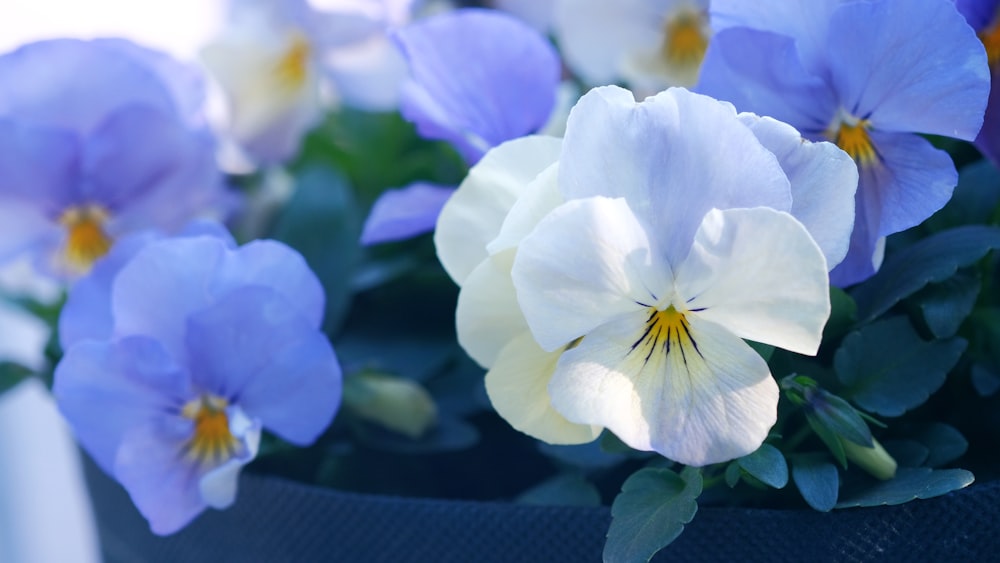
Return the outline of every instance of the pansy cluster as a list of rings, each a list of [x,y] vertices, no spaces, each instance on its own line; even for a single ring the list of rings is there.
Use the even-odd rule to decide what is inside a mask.
[[[756,504],[794,480],[797,500],[818,510],[906,502],[967,486],[973,474],[952,465],[966,452],[968,425],[987,424],[988,415],[951,416],[944,401],[927,402],[940,388],[989,409],[1000,389],[996,248],[1000,247],[1000,109],[990,85],[1000,69],[1000,4],[995,0],[566,0],[477,2],[475,8],[411,0],[234,0],[198,61],[180,61],[123,39],[50,39],[0,55],[0,267],[26,267],[63,295],[45,299],[5,286],[0,323],[35,323],[0,360],[3,377],[50,376],[53,394],[80,444],[102,470],[123,485],[155,534],[176,533],[205,509],[231,506],[244,465],[328,486],[420,494],[446,489],[458,496],[531,498],[535,489],[436,463],[434,453],[474,450],[479,438],[500,436],[525,452],[525,434],[545,444],[529,451],[553,479],[542,484],[551,500],[565,485],[547,459],[582,460],[566,497],[612,500],[606,560],[643,560],[668,544],[692,516],[673,500],[714,488]],[[371,472],[387,453],[412,459]],[[636,536],[637,521],[667,532]],[[969,447],[968,466],[985,463]]]

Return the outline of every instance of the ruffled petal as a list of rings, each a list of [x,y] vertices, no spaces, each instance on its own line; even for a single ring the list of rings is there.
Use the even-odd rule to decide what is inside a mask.
[[[884,0],[879,2],[856,2],[843,4],[831,16],[827,41],[828,61],[832,83],[838,91],[843,107],[857,117],[870,120],[873,128],[885,131],[910,132],[944,135],[972,141],[980,129],[990,87],[990,79],[985,52],[980,41],[952,3],[935,0]]]
[[[777,157],[791,184],[792,202],[791,214],[803,224],[823,251],[829,269],[835,267],[846,255],[854,222],[854,198],[858,182],[858,173],[856,164],[845,152],[829,142],[813,143],[803,138],[793,127],[773,119],[745,113],[739,116],[742,122],[748,126],[762,144]]]
[[[438,257],[447,272],[460,286],[472,270],[488,256],[486,249],[488,243],[496,237],[507,214],[514,203],[536,176],[558,159],[562,141],[556,138],[536,136],[509,141],[488,152],[480,162],[473,166],[459,188],[443,207],[439,217],[434,239]]]
[[[519,246],[512,270],[512,276],[521,308],[537,342],[548,352],[558,349],[614,318],[647,308],[663,300],[669,300],[672,292],[672,277],[669,265],[665,263],[647,237],[647,233],[624,199],[595,197],[569,201],[550,213]]]
[[[567,420],[552,407],[548,386],[562,351],[546,352],[539,347],[528,331],[524,331],[505,346],[485,378],[486,389],[491,402],[497,413],[516,429],[538,439],[551,444],[577,444],[591,442],[600,435],[602,427],[585,424],[575,424]]]
[[[670,264],[675,266],[685,256],[701,219],[710,208],[767,206],[782,210],[790,210],[791,198],[788,180],[775,158],[737,118],[733,106],[678,88],[672,88],[637,104],[628,90],[610,86],[595,89],[583,96],[571,113],[560,159],[559,178],[561,193],[568,199],[593,196],[625,197],[636,214],[655,233]]]
[[[456,326],[459,343],[470,357],[482,366],[488,368],[494,364],[500,352],[513,337],[527,330],[527,325],[519,306],[511,275],[511,270],[515,250],[508,250],[489,257],[478,265],[465,281],[459,295],[456,310]]]
[[[54,221],[69,206],[80,202],[80,171],[79,137],[71,132],[59,129],[31,124],[7,118],[0,118],[0,200],[5,205],[11,203],[29,204]],[[17,234],[12,232],[0,238],[6,239]]]
[[[731,28],[715,34],[704,59],[697,91],[733,103],[739,111],[747,111],[774,118],[792,125],[804,133],[815,135],[824,132],[836,114],[838,103],[829,85],[804,67],[797,46],[797,41],[791,37],[749,28]]]
[[[190,316],[187,321],[186,342],[195,382],[200,387],[238,405],[270,430],[296,444],[310,444],[329,424],[340,403],[341,372],[332,348],[326,337],[300,315],[280,293],[267,287],[247,286],[224,295],[217,302]]]
[[[786,213],[766,208],[713,210],[705,216],[688,257],[676,270],[677,294],[691,314],[725,328],[738,337],[773,345],[804,354],[815,354],[820,344],[823,328],[830,313],[829,286],[826,262],[819,248],[801,223]]]
[[[428,18],[403,29],[394,36],[410,64],[411,78],[402,91],[401,112],[426,138],[448,140],[471,163],[477,162],[488,149],[505,141],[535,132],[546,123],[555,104],[559,75],[559,59],[553,47],[536,31],[512,17],[496,11],[463,9]]]
[[[112,472],[114,462],[126,431],[160,416],[162,412],[178,411],[190,394],[190,377],[157,341],[144,337],[130,337],[113,343],[92,341],[81,342],[69,348],[55,369],[53,391],[60,409],[72,427],[76,438],[106,472]]]
[[[365,222],[360,241],[363,246],[408,239],[433,230],[443,206],[454,192],[454,188],[423,182],[416,182],[404,188],[383,192],[374,204]]]
[[[647,316],[642,312],[603,325],[585,337],[576,347],[563,352],[548,387],[553,406],[570,421],[606,427],[632,448],[657,452],[672,460],[689,465],[700,466],[730,460],[750,453],[759,447],[776,420],[779,391],[763,359],[738,337],[716,325],[689,315],[689,338],[675,337],[668,349],[661,338],[648,349],[630,348],[632,343],[644,341]]]

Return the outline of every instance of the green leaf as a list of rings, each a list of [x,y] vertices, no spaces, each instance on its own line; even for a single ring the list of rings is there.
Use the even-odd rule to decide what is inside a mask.
[[[918,441],[914,440],[905,439],[903,440],[887,440],[883,445],[888,454],[897,462],[899,466],[908,467],[916,467],[923,466],[927,460],[930,454],[928,447]]]
[[[793,481],[807,504],[817,511],[828,512],[836,505],[839,488],[839,476],[836,466],[816,456],[796,456],[791,459]]]
[[[974,388],[980,396],[987,397],[994,395],[1000,388],[1000,375],[982,364],[978,363],[971,366],[971,380]]]
[[[645,562],[680,535],[685,525],[693,519],[697,511],[697,498],[702,490],[702,478],[699,469],[687,467],[679,474],[667,469],[642,469],[627,479],[612,506],[612,522],[608,533],[603,555],[606,562],[618,563]]]
[[[595,486],[578,473],[569,473],[555,476],[525,491],[516,497],[515,501],[522,504],[552,506],[601,506],[601,495]]]
[[[854,289],[852,293],[858,308],[858,317],[861,322],[868,322],[887,311],[902,299],[911,295],[930,283],[943,281],[954,275],[959,268],[973,264],[993,249],[1000,248],[1000,228],[975,225],[955,228],[932,235],[888,256],[877,274]]]
[[[862,408],[883,416],[898,416],[922,403],[944,383],[947,373],[958,361],[967,344],[965,340],[957,338],[927,342],[919,337],[905,317],[893,317],[869,325],[848,335],[835,355],[834,365],[838,378],[847,388],[844,396]]]
[[[830,286],[831,314],[824,328],[823,335],[823,341],[827,342],[831,340],[842,338],[850,329],[857,320],[857,307],[853,299],[843,290],[834,286]]]
[[[964,167],[959,172],[958,183],[948,204],[925,222],[925,226],[933,231],[940,231],[950,227],[973,224],[986,224],[990,222],[991,215],[1000,203],[1000,190],[995,189],[1000,183],[1000,170],[985,158],[977,162]]]
[[[933,498],[967,486],[975,480],[971,472],[960,469],[941,469],[900,467],[893,479],[877,482],[844,495],[842,500],[836,504],[835,508],[866,507],[903,504],[912,500]]]
[[[964,436],[958,430],[951,426],[943,423],[931,423],[922,427],[920,431],[914,435],[914,438],[926,446],[929,450],[928,458],[923,464],[929,467],[940,467],[949,463],[964,455],[968,448],[968,443]]]
[[[727,465],[724,475],[725,482],[730,488],[734,488],[740,481],[743,471],[738,463],[732,462]]]
[[[362,216],[351,189],[343,177],[330,168],[315,166],[304,169],[297,177],[295,192],[277,219],[272,236],[299,251],[321,282],[327,295],[323,329],[329,334],[336,332],[346,315],[352,294],[352,274],[360,255],[359,240]]]
[[[780,451],[770,444],[762,444],[757,450],[736,460],[740,467],[749,474],[772,488],[780,489],[786,485],[788,480],[788,468],[786,460]]]
[[[961,272],[940,283],[927,286],[914,296],[926,324],[932,334],[938,339],[953,337],[975,306],[982,285],[980,279],[976,274],[968,272]]]

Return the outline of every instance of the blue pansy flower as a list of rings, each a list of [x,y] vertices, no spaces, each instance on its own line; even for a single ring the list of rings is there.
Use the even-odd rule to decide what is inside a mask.
[[[491,148],[503,142],[538,131],[548,122],[556,105],[560,76],[560,62],[554,48],[540,33],[521,21],[498,11],[479,9],[462,9],[431,17],[401,29],[393,36],[410,66],[410,78],[403,86],[400,112],[405,118],[414,123],[422,137],[450,142],[469,164],[474,164]],[[432,230],[448,193],[439,187],[420,183],[388,194],[377,202],[365,226],[362,242],[369,244],[406,238]]]
[[[156,534],[169,534],[181,529],[207,507],[225,508],[235,500],[238,471],[256,455],[262,428],[296,445],[309,445],[326,429],[338,408],[341,396],[341,371],[329,341],[319,330],[324,302],[322,287],[299,254],[276,241],[255,241],[237,249],[229,238],[204,234],[205,228],[195,227],[183,237],[159,239],[155,235],[124,240],[93,272],[95,284],[82,282],[72,288],[60,328],[71,328],[62,339],[67,351],[55,370],[53,390],[60,408],[80,442],[100,466],[123,485]]]
[[[1000,0],[956,0],[956,6],[976,32],[986,48],[993,84],[1000,82]],[[1000,166],[1000,88],[994,87],[991,91],[984,119],[984,124],[975,140],[975,144],[985,156],[992,160],[995,165]]]
[[[0,262],[26,253],[32,255],[40,272],[64,279],[84,273],[125,233],[151,227],[174,231],[195,215],[218,210],[229,202],[215,161],[213,141],[200,113],[204,92],[197,72],[162,55],[121,40],[84,41],[64,39],[33,43],[0,57]]]
[[[861,178],[856,196],[856,221],[848,257],[831,273],[834,284],[847,285],[870,277],[880,265],[883,237],[919,224],[948,202],[958,177],[948,153],[937,149],[915,133],[942,135],[967,140],[977,137],[991,84],[983,46],[949,0],[882,0],[855,2],[836,0],[768,0],[751,4],[736,0],[720,0],[713,3],[713,24],[717,30],[703,63],[699,91],[733,102],[738,109],[774,117],[793,125],[808,138],[833,140],[856,160]]]

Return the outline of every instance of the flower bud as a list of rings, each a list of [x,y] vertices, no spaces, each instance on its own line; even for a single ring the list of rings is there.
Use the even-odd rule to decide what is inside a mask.
[[[897,463],[876,439],[872,439],[873,447],[863,446],[842,438],[840,440],[848,459],[859,467],[878,479],[883,480],[888,480],[894,477],[897,469]]]
[[[346,407],[357,416],[414,439],[419,438],[437,421],[437,409],[432,397],[419,383],[411,380],[373,372],[363,372],[348,378],[344,385],[344,402]]]

